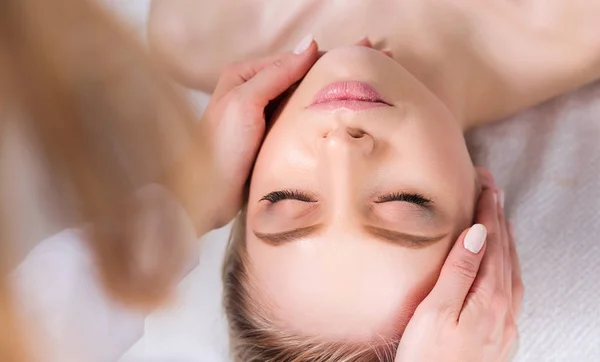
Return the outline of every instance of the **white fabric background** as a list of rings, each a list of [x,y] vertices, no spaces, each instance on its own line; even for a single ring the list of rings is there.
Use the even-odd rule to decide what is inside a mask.
[[[481,128],[471,135],[471,144],[476,164],[488,165],[506,191],[506,205],[509,216],[515,223],[516,239],[526,291],[520,327],[522,345],[516,361],[600,361],[600,293],[598,278],[600,274],[600,82],[496,124]]]
[[[471,134],[469,140],[476,164],[489,167],[506,190],[508,218],[514,220],[519,253],[521,257],[526,294],[520,326],[521,346],[516,360],[520,362],[555,361],[600,362],[600,291],[597,280],[600,275],[600,217],[600,82],[499,123],[482,128]],[[227,228],[205,235],[199,266],[181,282],[178,302],[164,310],[156,312],[146,319],[144,336],[121,358],[120,362],[227,362],[227,340],[225,320],[220,307],[221,297],[220,267],[227,236]],[[149,0],[103,0],[115,6],[143,35]],[[119,328],[115,324],[113,333],[99,334],[92,338],[118,339]],[[117,310],[106,314],[107,318],[132,318],[132,325],[136,325],[135,315],[118,317],[122,311]],[[105,340],[94,340],[87,343],[100,351]],[[194,95],[200,110],[206,102],[206,96]],[[89,308],[106,307],[107,303],[97,301]],[[131,336],[127,336],[122,343],[130,343]],[[77,292],[86,293],[83,285]],[[70,240],[68,235],[61,240]]]

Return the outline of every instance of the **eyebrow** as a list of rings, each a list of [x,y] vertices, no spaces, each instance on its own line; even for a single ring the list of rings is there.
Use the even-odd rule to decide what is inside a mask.
[[[367,233],[379,239],[401,245],[405,247],[418,249],[427,247],[445,238],[449,234],[442,234],[434,236],[426,236],[410,234],[369,225],[365,225],[364,228]]]
[[[447,234],[438,235],[432,237],[416,235],[394,231],[365,224],[364,228],[367,233],[380,240],[400,245],[404,247],[417,249],[429,246],[443,239]],[[311,226],[298,228],[287,231],[275,233],[264,233],[253,231],[254,235],[259,239],[271,245],[276,246],[295,241],[298,239],[311,236],[317,233],[323,228],[323,223]]]
[[[310,236],[316,234],[323,226],[322,224],[319,224],[306,227],[298,228],[287,231],[275,233],[261,233],[253,230],[254,235],[261,240],[271,245],[277,246],[282,244],[291,242],[301,238]]]

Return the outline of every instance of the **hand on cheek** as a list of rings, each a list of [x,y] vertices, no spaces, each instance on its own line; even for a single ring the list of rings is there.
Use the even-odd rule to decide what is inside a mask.
[[[215,173],[215,199],[216,227],[222,226],[232,219],[241,207],[244,187],[264,136],[266,127],[264,114],[266,106],[304,76],[318,58],[318,46],[311,36],[302,40],[294,52],[279,54],[256,60],[233,64],[223,72],[200,123],[201,138],[209,142]]]
[[[523,297],[523,288],[518,260],[513,237],[506,222],[498,191],[493,188],[488,180],[480,197],[477,208],[476,224],[463,232],[451,251],[443,267],[436,285],[416,310],[404,333],[397,352],[396,361],[409,362],[429,361],[450,362],[475,362],[484,361],[501,362],[509,360],[512,356],[517,338],[517,327],[516,323]]]

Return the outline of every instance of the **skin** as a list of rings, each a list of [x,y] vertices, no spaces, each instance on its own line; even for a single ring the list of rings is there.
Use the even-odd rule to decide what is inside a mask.
[[[262,145],[251,177],[246,236],[253,281],[258,287],[257,295],[272,306],[277,319],[285,326],[301,333],[335,339],[367,340],[401,331],[417,305],[431,289],[451,245],[462,231],[471,224],[479,188],[463,135],[464,124],[452,114],[442,101],[398,63],[377,51],[366,47],[356,46],[333,50],[324,55],[312,68],[277,116]],[[358,111],[346,109],[327,110],[308,108],[319,89],[340,80],[362,81],[374,86],[391,106]],[[396,192],[419,193],[432,200],[431,209],[400,201],[378,202],[380,196]],[[300,190],[315,197],[313,201],[285,200],[274,203],[261,199],[271,192],[285,189]],[[306,227],[313,228],[297,237],[275,240],[263,234],[283,233]],[[389,235],[396,232],[434,239],[426,242]],[[373,232],[372,227],[388,230]]]
[[[453,109],[464,111],[462,118],[473,124],[494,121],[600,78],[600,2],[587,0],[488,0],[482,1],[432,0],[414,0],[392,1],[387,0],[328,2],[309,0],[298,1],[293,7],[284,1],[262,1],[153,0],[149,20],[149,42],[156,53],[163,58],[173,75],[188,86],[209,92],[213,90],[220,72],[227,64],[291,50],[306,34],[313,34],[322,49],[333,49],[355,43],[361,37],[368,36],[378,48],[390,48],[394,58]]]
[[[388,3],[322,8],[308,1],[301,12],[281,2],[226,3],[191,0],[154,0],[150,18],[149,37],[155,51],[164,58],[175,76],[187,85],[209,91],[215,88],[216,76],[225,64],[290,49],[307,33],[313,33],[329,52],[318,61],[280,112],[263,143],[252,174],[248,207],[247,243],[254,296],[269,307],[280,327],[327,339],[367,340],[401,331],[413,310],[433,285],[452,241],[472,220],[475,200],[479,193],[478,181],[465,147],[463,132],[471,127],[496,120],[597,79],[600,75],[599,5],[586,0],[564,2],[458,1],[430,1],[412,0]],[[364,81],[375,86],[394,107],[358,112],[328,112],[305,108],[320,89],[330,83],[343,79]],[[402,191],[421,193],[431,199],[443,217],[424,219],[416,206],[405,202],[376,203],[373,194]],[[439,241],[421,247],[383,240],[365,231],[365,224],[428,237],[444,235]],[[262,199],[267,193],[283,189],[299,189],[312,194],[316,202],[285,200],[272,205]],[[321,224],[317,231],[277,245],[262,240],[256,235],[278,233]],[[390,49],[396,63],[374,50],[356,47],[337,49],[367,34],[379,44]],[[279,17],[252,16],[265,6]],[[353,25],[340,32],[339,18]],[[277,27],[282,18],[294,26]],[[251,43],[246,40],[249,33],[257,34]],[[377,20],[369,24],[364,18]],[[338,16],[345,11],[349,17]]]
[[[478,198],[476,223],[481,223],[489,234],[480,252],[473,252],[465,247],[470,229],[466,229],[454,244],[430,293],[418,306],[403,335],[395,360],[421,360],[458,361],[505,360],[516,337],[516,319],[523,295],[523,290],[512,236],[510,253],[501,251],[508,248],[507,226],[503,216],[501,197],[489,172],[477,168],[477,176],[483,190]],[[222,76],[201,123],[200,134],[210,134],[209,140],[236,140],[237,153],[228,152],[230,142],[208,142],[209,147],[221,157],[211,158],[221,164],[211,175],[217,176],[211,187],[193,188],[197,190],[211,190],[201,204],[207,206],[207,201],[213,200],[220,219],[230,218],[225,214],[240,208],[240,200],[234,201],[244,179],[244,169],[249,166],[242,156],[258,148],[266,124],[263,109],[266,104],[303,77],[317,59],[317,50],[315,42],[301,55],[283,54],[231,66]],[[335,335],[336,340],[369,338],[367,331],[358,335],[346,332],[343,336]],[[399,317],[389,329],[400,330],[405,322]],[[422,335],[438,335],[442,341],[423,340]],[[414,305],[405,303],[400,311],[410,314]],[[500,270],[513,278],[503,278],[504,283],[497,284]],[[385,331],[381,328],[376,334],[379,338]],[[357,138],[359,133],[354,129],[351,134]],[[220,188],[228,197],[219,196]],[[196,203],[186,204],[193,210]],[[195,221],[202,221],[201,213]],[[377,291],[371,291],[373,296],[378,296]],[[199,157],[191,155],[192,162]],[[195,224],[202,229],[203,222]],[[361,44],[369,47],[368,40]],[[196,169],[188,165],[185,170]],[[477,328],[472,327],[473,322],[477,324]],[[191,200],[188,196],[181,200]]]

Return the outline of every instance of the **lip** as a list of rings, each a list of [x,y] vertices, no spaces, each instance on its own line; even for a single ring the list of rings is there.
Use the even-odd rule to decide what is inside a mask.
[[[379,92],[371,85],[363,82],[355,81],[339,81],[326,86],[317,93],[309,108],[315,108],[324,110],[347,109],[356,111],[380,107],[391,107],[390,103],[386,102]]]

